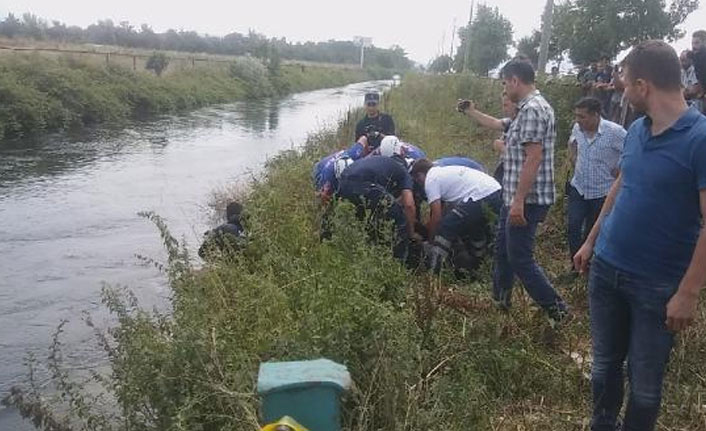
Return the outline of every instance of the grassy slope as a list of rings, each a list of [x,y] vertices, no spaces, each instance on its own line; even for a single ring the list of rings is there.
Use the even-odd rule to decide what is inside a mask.
[[[585,430],[590,408],[590,385],[587,379],[589,346],[586,292],[582,281],[560,287],[574,309],[575,319],[558,335],[548,330],[543,314],[532,307],[525,295],[517,291],[514,309],[508,315],[495,311],[488,302],[489,277],[468,286],[408,273],[390,258],[386,250],[369,246],[345,205],[337,213],[337,230],[332,242],[318,242],[319,211],[311,195],[310,168],[320,156],[351,141],[355,116],[343,122],[339,131],[316,134],[303,151],[285,153],[270,164],[263,179],[254,185],[248,203],[252,244],[236,262],[218,264],[195,274],[170,240],[172,258],[169,271],[174,289],[172,317],[139,312],[108,290],[105,299],[122,323],[109,337],[113,392],[121,406],[119,429],[256,429],[255,378],[259,361],[328,357],[348,365],[357,384],[345,402],[345,424],[348,431],[399,430]],[[488,148],[492,135],[475,128],[453,110],[456,98],[471,95],[487,110],[498,112],[498,84],[455,77],[411,77],[384,99],[385,108],[395,116],[402,137],[425,148],[431,155],[468,154],[492,166],[495,157]],[[702,364],[706,349],[704,315],[698,327],[685,334],[675,350],[668,379],[662,429],[675,430],[706,429],[702,397],[706,389]],[[563,207],[557,204],[540,236],[538,255],[551,274],[563,273],[567,260],[563,235]],[[566,113],[575,95],[573,88],[554,85],[546,89],[554,105]],[[563,141],[568,130],[569,117],[563,114],[559,127]],[[450,289],[464,295],[465,300],[449,296]]]
[[[179,70],[160,78],[148,73],[135,73],[129,69],[116,66],[93,65],[70,58],[47,58],[40,55],[17,55],[0,58],[0,137],[27,134],[93,124],[118,124],[130,118],[183,111],[211,104],[343,85],[373,78],[368,71],[295,65],[282,65],[278,78],[268,79],[266,69],[250,74],[247,79],[233,77],[228,67]],[[245,69],[252,60],[241,59]]]

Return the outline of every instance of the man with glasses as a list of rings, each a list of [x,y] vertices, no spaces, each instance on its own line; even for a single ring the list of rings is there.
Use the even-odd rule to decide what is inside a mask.
[[[365,94],[365,104],[366,114],[364,118],[357,123],[356,130],[356,141],[362,136],[367,136],[370,147],[374,149],[378,147],[385,136],[395,135],[395,125],[391,116],[387,114],[380,112],[379,108],[380,94],[373,92]]]

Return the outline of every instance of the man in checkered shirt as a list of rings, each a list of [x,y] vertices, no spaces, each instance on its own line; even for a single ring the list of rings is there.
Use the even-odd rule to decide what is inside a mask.
[[[601,117],[601,103],[598,99],[587,97],[578,101],[574,106],[575,122],[569,142],[569,155],[574,168],[574,174],[567,188],[568,200],[568,239],[571,261],[582,245],[595,224],[607,195],[619,172],[619,162],[627,132],[623,127]]]
[[[504,204],[499,218],[494,276],[493,298],[497,306],[503,309],[510,308],[514,276],[518,277],[531,298],[546,311],[553,326],[567,315],[566,304],[553,287],[542,269],[534,259],[535,236],[539,224],[545,220],[550,207],[555,201],[554,162],[554,149],[556,137],[554,110],[535,87],[535,73],[530,63],[512,60],[503,67],[501,75],[507,96],[518,105],[518,114],[512,122],[507,133],[506,150],[504,157],[505,175],[503,183]]]

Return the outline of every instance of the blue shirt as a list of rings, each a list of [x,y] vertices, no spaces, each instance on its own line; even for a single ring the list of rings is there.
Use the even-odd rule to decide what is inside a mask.
[[[651,120],[645,117],[635,121],[628,131],[621,163],[622,183],[613,209],[604,221],[596,247],[596,254],[602,259],[624,271],[666,282],[680,282],[691,261],[701,227],[699,191],[706,189],[706,118],[693,108],[689,108],[671,128],[656,137],[651,135]]]
[[[462,166],[466,167],[483,172],[485,172],[484,166],[480,163],[472,159],[458,156],[452,157],[445,157],[434,161],[434,165],[441,167],[452,166]]]
[[[341,180],[343,182],[347,181],[354,183],[371,183],[379,185],[383,187],[395,197],[399,197],[403,190],[412,190],[414,184],[412,179],[403,160],[398,157],[367,157],[351,165],[343,172]]]
[[[575,170],[571,183],[584,199],[597,199],[605,197],[613,184],[623,148],[625,137],[627,133],[623,127],[617,124],[601,118],[598,129],[593,139],[589,139],[576,123],[569,141],[577,143],[577,158]]]
[[[335,176],[335,165],[336,161],[342,158],[347,157],[353,160],[357,160],[363,157],[365,148],[361,143],[356,143],[346,150],[342,150],[329,155],[321,159],[314,167],[312,174],[315,186],[317,191],[325,192],[338,190],[338,182]]]

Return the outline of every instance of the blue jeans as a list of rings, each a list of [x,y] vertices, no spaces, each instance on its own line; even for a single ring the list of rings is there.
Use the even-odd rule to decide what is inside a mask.
[[[574,186],[568,185],[567,189],[568,193],[568,241],[571,261],[580,248],[593,227],[599,215],[606,197],[595,199],[585,199]]]
[[[590,312],[594,362],[592,371],[593,413],[591,427],[593,431],[614,431],[623,402],[624,390],[623,365],[627,357],[630,392],[623,425],[623,431],[649,431],[654,429],[660,409],[663,377],[675,336],[666,327],[666,305],[678,287],[678,282],[668,283],[656,281],[621,271],[595,256],[590,270],[589,285]]]
[[[504,205],[500,212],[496,242],[496,252],[493,288],[493,299],[505,307],[510,307],[515,274],[519,278],[525,289],[535,302],[551,314],[558,310],[562,311],[566,310],[566,304],[553,287],[542,269],[534,259],[534,251],[536,231],[539,224],[544,221],[549,210],[549,206],[526,204],[525,209],[526,226],[511,226],[509,222],[509,207]]]

